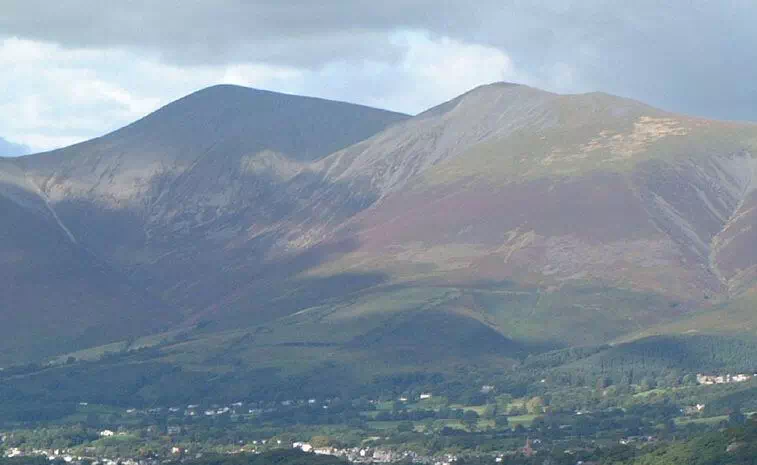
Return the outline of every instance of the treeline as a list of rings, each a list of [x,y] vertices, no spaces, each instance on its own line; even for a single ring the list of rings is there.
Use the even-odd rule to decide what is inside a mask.
[[[550,450],[540,450],[532,457],[517,455],[503,457],[501,463],[505,465],[574,465],[578,463],[593,463],[601,465],[757,465],[757,421],[748,421],[745,425],[731,427],[721,432],[704,434],[687,441],[677,442],[655,442],[644,444],[618,445],[606,448],[567,450],[563,447]],[[492,461],[491,457],[482,456],[472,457],[464,457],[457,461],[458,465],[489,465]]]
[[[695,373],[754,373],[757,369],[757,339],[751,337],[697,336],[652,337],[620,345],[573,348],[530,355],[511,370],[493,371],[490,367],[464,364],[436,372],[421,371],[377,376],[368,381],[355,378],[348,368],[331,362],[315,366],[308,372],[292,376],[276,369],[252,370],[243,368],[220,374],[186,370],[176,365],[149,360],[157,352],[146,350],[115,354],[96,362],[75,362],[57,367],[26,366],[0,372],[0,415],[4,420],[22,422],[49,421],[70,415],[78,402],[126,407],[138,407],[154,405],[177,405],[200,402],[270,401],[275,402],[312,397],[322,399],[326,398],[394,400],[401,396],[417,398],[423,391],[446,397],[452,402],[468,405],[481,405],[491,402],[494,395],[506,393],[514,397],[532,397],[560,387],[592,387],[644,385],[644,389],[696,384]],[[495,392],[481,392],[484,385],[496,386]]]
[[[689,441],[664,446],[628,462],[632,465],[757,465],[757,422],[749,421],[744,426],[727,429],[723,432],[707,434]]]
[[[555,368],[584,359],[596,354],[607,350],[612,347],[608,345],[600,345],[602,346],[580,347],[551,351],[545,353],[530,355],[524,360],[523,367],[529,369],[542,370],[544,369]]]
[[[594,386],[598,383],[608,385],[639,385],[645,382],[666,387],[695,383],[695,373],[754,373],[757,368],[757,338],[746,336],[714,336],[697,335],[693,336],[655,336],[615,346],[601,346],[585,348],[574,348],[537,355],[526,359],[523,366],[528,369],[531,383],[540,377],[546,378],[553,384],[568,386]]]

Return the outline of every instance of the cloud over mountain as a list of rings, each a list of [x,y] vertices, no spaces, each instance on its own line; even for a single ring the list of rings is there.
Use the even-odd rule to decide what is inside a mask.
[[[738,0],[719,2],[677,0],[663,3],[647,0],[632,2],[591,0],[479,1],[472,5],[451,0],[421,0],[373,2],[338,0],[317,3],[295,0],[160,2],[139,1],[114,3],[104,6],[90,0],[66,0],[54,3],[35,0],[5,3],[0,21],[0,63],[15,60],[1,85],[17,90],[0,96],[0,133],[43,150],[102,134],[199,87],[220,83],[234,83],[361,103],[414,113],[455,96],[471,86],[506,79],[560,92],[604,91],[641,100],[673,110],[726,119],[757,119],[757,92],[748,83],[757,79],[757,66],[748,45],[757,41],[755,3]],[[73,94],[60,83],[70,83],[90,92]]]

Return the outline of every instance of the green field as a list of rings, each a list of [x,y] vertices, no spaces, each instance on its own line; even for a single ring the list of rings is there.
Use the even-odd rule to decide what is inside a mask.
[[[728,421],[728,417],[726,414],[721,416],[717,416],[704,418],[694,418],[680,417],[675,419],[676,425],[683,426],[690,424],[695,424],[712,426],[717,425],[724,421]]]

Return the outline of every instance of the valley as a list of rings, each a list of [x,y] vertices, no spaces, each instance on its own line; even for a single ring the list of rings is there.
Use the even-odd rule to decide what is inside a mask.
[[[561,95],[511,83],[484,85],[414,117],[350,104],[224,85],[200,90],[108,135],[52,152],[0,160],[0,206],[8,219],[0,224],[0,385],[0,427],[13,432],[4,443],[13,460],[40,454],[80,462],[191,460],[172,451],[198,450],[203,454],[277,454],[325,436],[332,453],[359,463],[366,447],[391,462],[531,463],[522,444],[537,439],[536,456],[569,462],[599,460],[619,444],[630,461],[683,434],[688,437],[742,424],[756,408],[754,380],[757,331],[754,298],[757,261],[753,246],[757,125],[681,116],[608,94]],[[743,383],[699,383],[698,379],[730,379],[733,374]],[[113,439],[96,436],[102,430],[119,432]]]

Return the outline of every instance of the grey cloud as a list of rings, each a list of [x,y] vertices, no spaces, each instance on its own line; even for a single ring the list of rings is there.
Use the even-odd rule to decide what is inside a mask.
[[[0,0],[0,34],[51,41],[71,47],[122,47],[149,50],[176,64],[208,64],[256,62],[297,67],[317,68],[333,62],[368,59],[396,63],[405,51],[389,39],[394,30],[419,29],[461,40],[495,46],[511,55],[516,68],[531,80],[530,84],[562,91],[602,90],[635,98],[673,110],[726,118],[757,119],[757,60],[755,56],[757,4],[746,0],[635,0],[483,0],[468,2],[445,0],[323,0],[256,0],[252,1],[184,0],[101,2],[83,0],[29,1]]]
[[[679,0],[664,2],[653,0],[619,1],[571,1],[551,2],[535,0],[518,15],[519,25],[488,37],[490,44],[507,49],[517,65],[524,68],[540,81],[548,84],[557,64],[566,64],[577,71],[576,83],[571,84],[576,91],[601,90],[637,98],[668,109],[722,118],[741,119],[757,119],[757,90],[751,83],[757,79],[757,58],[753,44],[757,43],[757,30],[753,26],[757,16],[757,3],[742,1]]]
[[[308,0],[279,1],[275,0],[242,1],[232,0],[163,0],[159,2],[144,0],[124,2],[98,2],[90,0],[63,0],[56,2],[33,0],[23,2],[1,0],[3,14],[0,18],[0,33],[60,43],[72,47],[132,47],[153,49],[174,62],[212,64],[251,61],[264,61],[274,64],[298,65],[362,56],[386,58],[397,54],[387,50],[387,33],[397,27],[424,27],[427,13],[438,10],[441,3],[428,0],[367,2],[351,0],[315,2]]]

